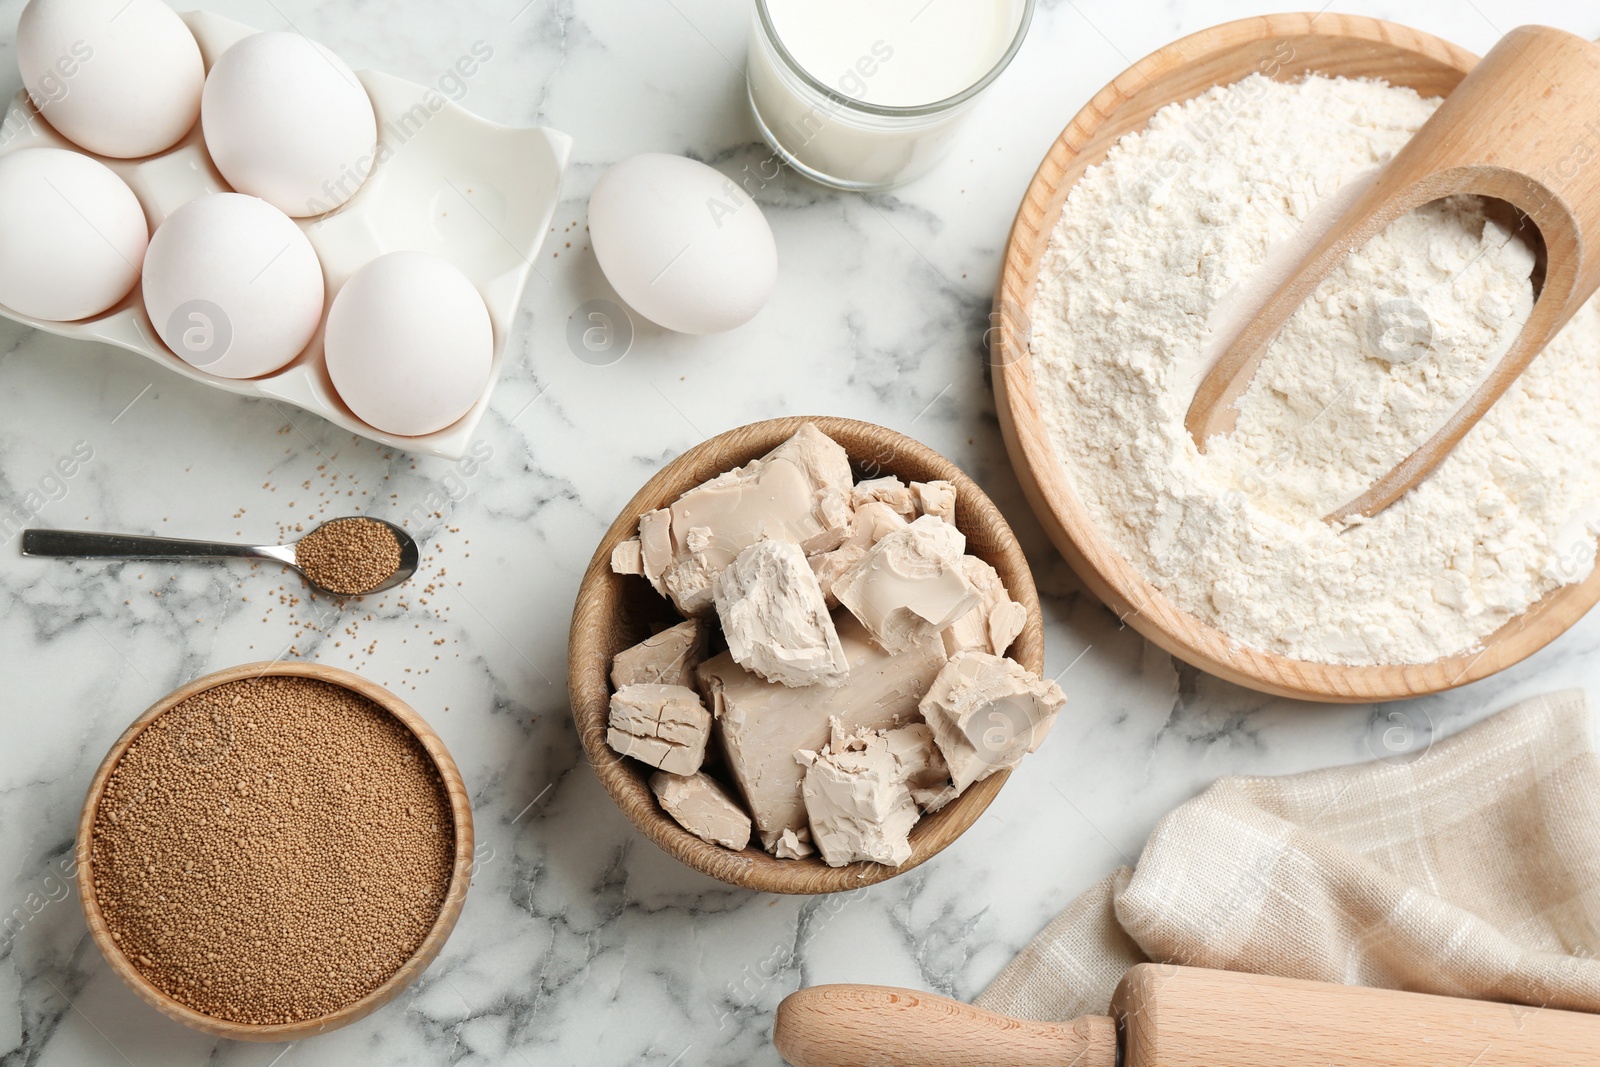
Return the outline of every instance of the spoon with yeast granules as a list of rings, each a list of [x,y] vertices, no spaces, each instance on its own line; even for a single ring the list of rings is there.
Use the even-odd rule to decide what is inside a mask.
[[[360,515],[328,520],[294,543],[272,546],[247,546],[196,540],[104,533],[30,529],[23,532],[22,555],[61,558],[134,559],[152,560],[250,558],[273,560],[297,571],[315,590],[334,596],[357,596],[383,592],[408,580],[419,567],[419,549],[411,535],[391,522]]]

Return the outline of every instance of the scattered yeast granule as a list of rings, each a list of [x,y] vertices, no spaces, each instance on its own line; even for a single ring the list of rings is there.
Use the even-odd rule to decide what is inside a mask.
[[[453,871],[455,833],[445,786],[421,743],[404,725],[366,697],[316,679],[279,676],[228,682],[190,698],[156,719],[135,739],[111,773],[97,812],[92,847],[94,893],[112,937],[139,972],[165,994],[206,1016],[247,1024],[289,1023],[323,1016],[368,994],[394,974],[414,953],[439,915]]]
[[[295,551],[296,564],[314,584],[335,593],[357,595],[373,590],[394,575],[401,563],[401,546],[393,531],[383,523],[362,517],[329,522],[317,528],[297,543]]]

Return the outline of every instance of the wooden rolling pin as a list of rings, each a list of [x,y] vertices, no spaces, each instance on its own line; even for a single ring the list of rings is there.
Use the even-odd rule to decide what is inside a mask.
[[[1111,1016],[1087,1016],[1061,1024],[1022,1021],[931,994],[877,986],[829,985],[802,990],[787,997],[778,1008],[774,1034],[776,1049],[795,1067],[1551,1067],[1600,1064],[1600,1015],[1169,965],[1141,964],[1131,969],[1115,993]]]
[[[1477,194],[1505,201],[1524,213],[1542,237],[1547,255],[1545,278],[1530,316],[1508,351],[1461,407],[1431,437],[1355,500],[1324,517],[1331,522],[1379,512],[1428,475],[1491,407],[1600,285],[1600,250],[1586,241],[1591,221],[1600,236],[1600,161],[1593,149],[1591,127],[1600,99],[1600,48],[1583,38],[1549,27],[1525,26],[1512,30],[1475,66],[1417,133],[1380,171],[1370,186],[1312,248],[1205,375],[1186,416],[1186,425],[1202,453],[1210,437],[1235,428],[1237,400],[1249,385],[1266,350],[1294,312],[1339,263],[1399,217],[1424,204],[1456,194]]]

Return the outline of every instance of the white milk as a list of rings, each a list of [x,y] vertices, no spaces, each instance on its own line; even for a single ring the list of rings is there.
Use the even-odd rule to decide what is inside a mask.
[[[749,95],[765,137],[790,163],[816,179],[846,188],[884,188],[925,173],[948,148],[956,125],[1026,27],[1032,4],[1026,0],[757,0],[748,64]],[[801,71],[827,88],[833,96],[808,83]],[[790,55],[782,56],[774,37]]]

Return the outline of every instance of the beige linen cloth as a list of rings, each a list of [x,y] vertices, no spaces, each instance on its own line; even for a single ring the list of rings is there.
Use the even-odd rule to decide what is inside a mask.
[[[1105,1012],[1115,986],[1129,966],[1146,960],[1600,1012],[1600,763],[1591,749],[1584,696],[1576,691],[1538,697],[1498,713],[1407,763],[1378,762],[1282,777],[1226,777],[1166,816],[1155,829],[1135,869],[1123,867],[1075,900],[1008,966],[976,1002],[984,1008],[1042,1021]]]

